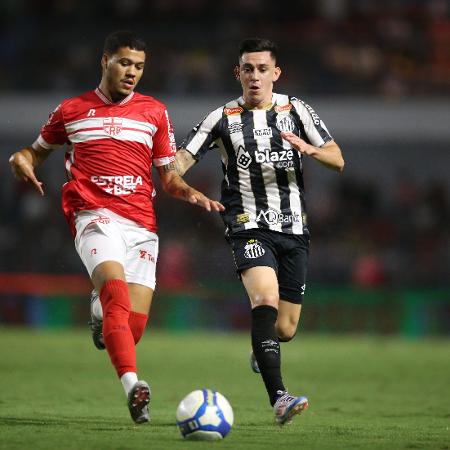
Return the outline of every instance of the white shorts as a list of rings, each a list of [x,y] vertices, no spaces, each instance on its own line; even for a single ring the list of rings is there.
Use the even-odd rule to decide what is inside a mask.
[[[101,209],[80,211],[76,213],[75,224],[76,228],[75,247],[90,276],[98,264],[107,261],[115,261],[120,263],[124,268],[127,283],[137,283],[155,289],[156,281],[155,275],[159,244],[157,235],[135,222],[120,216],[107,209]]]

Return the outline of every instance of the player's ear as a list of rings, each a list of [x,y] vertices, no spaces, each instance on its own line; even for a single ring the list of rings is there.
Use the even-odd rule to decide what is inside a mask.
[[[102,56],[101,61],[101,66],[103,70],[106,70],[107,65],[108,61],[108,55],[104,53]]]
[[[234,68],[234,74],[237,81],[240,81],[240,69],[238,65],[237,64]]]
[[[281,68],[277,66],[276,66],[274,70],[273,82],[277,81],[281,75]]]

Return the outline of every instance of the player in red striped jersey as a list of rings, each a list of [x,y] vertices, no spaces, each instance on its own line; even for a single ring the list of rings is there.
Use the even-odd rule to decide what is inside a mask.
[[[97,89],[64,101],[51,113],[38,138],[32,145],[13,154],[10,159],[11,168],[17,179],[30,183],[44,196],[43,184],[35,176],[35,168],[43,162],[53,150],[64,144],[70,145],[65,162],[68,179],[62,190],[62,206],[75,240],[76,249],[88,271],[95,288],[99,293],[103,314],[103,335],[106,348],[127,395],[130,413],[136,424],[149,421],[148,405],[150,398],[150,389],[147,383],[137,378],[135,345],[142,335],[148,318],[155,284],[155,268],[158,252],[158,240],[153,201],[155,191],[152,179],[152,165],[158,169],[163,189],[171,195],[202,207],[209,211],[221,211],[225,208],[218,202],[210,199],[184,182],[175,169],[176,146],[171,123],[165,105],[154,98],[137,93],[135,89],[142,76],[146,60],[146,43],[129,31],[117,31],[106,38],[101,61],[102,77]]]

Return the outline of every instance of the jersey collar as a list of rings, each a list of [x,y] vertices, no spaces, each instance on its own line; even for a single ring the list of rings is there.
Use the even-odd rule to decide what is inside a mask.
[[[134,91],[132,92],[126,97],[119,102],[115,103],[108,99],[105,94],[101,91],[99,87],[98,86],[95,90],[95,94],[106,104],[122,105],[129,102],[132,98],[134,95]]]
[[[268,110],[272,109],[275,105],[276,104],[277,94],[273,93],[272,94],[272,98],[271,103],[267,104],[265,108],[261,108],[261,110]],[[240,106],[245,107],[245,101],[243,98],[243,96],[240,96],[237,101]],[[258,110],[255,108],[247,108],[245,109],[252,110]]]

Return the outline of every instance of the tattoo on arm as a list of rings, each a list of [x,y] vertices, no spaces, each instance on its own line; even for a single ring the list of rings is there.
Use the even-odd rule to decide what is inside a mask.
[[[176,166],[175,162],[171,162],[168,164],[163,166],[164,173],[165,172],[176,171]]]

